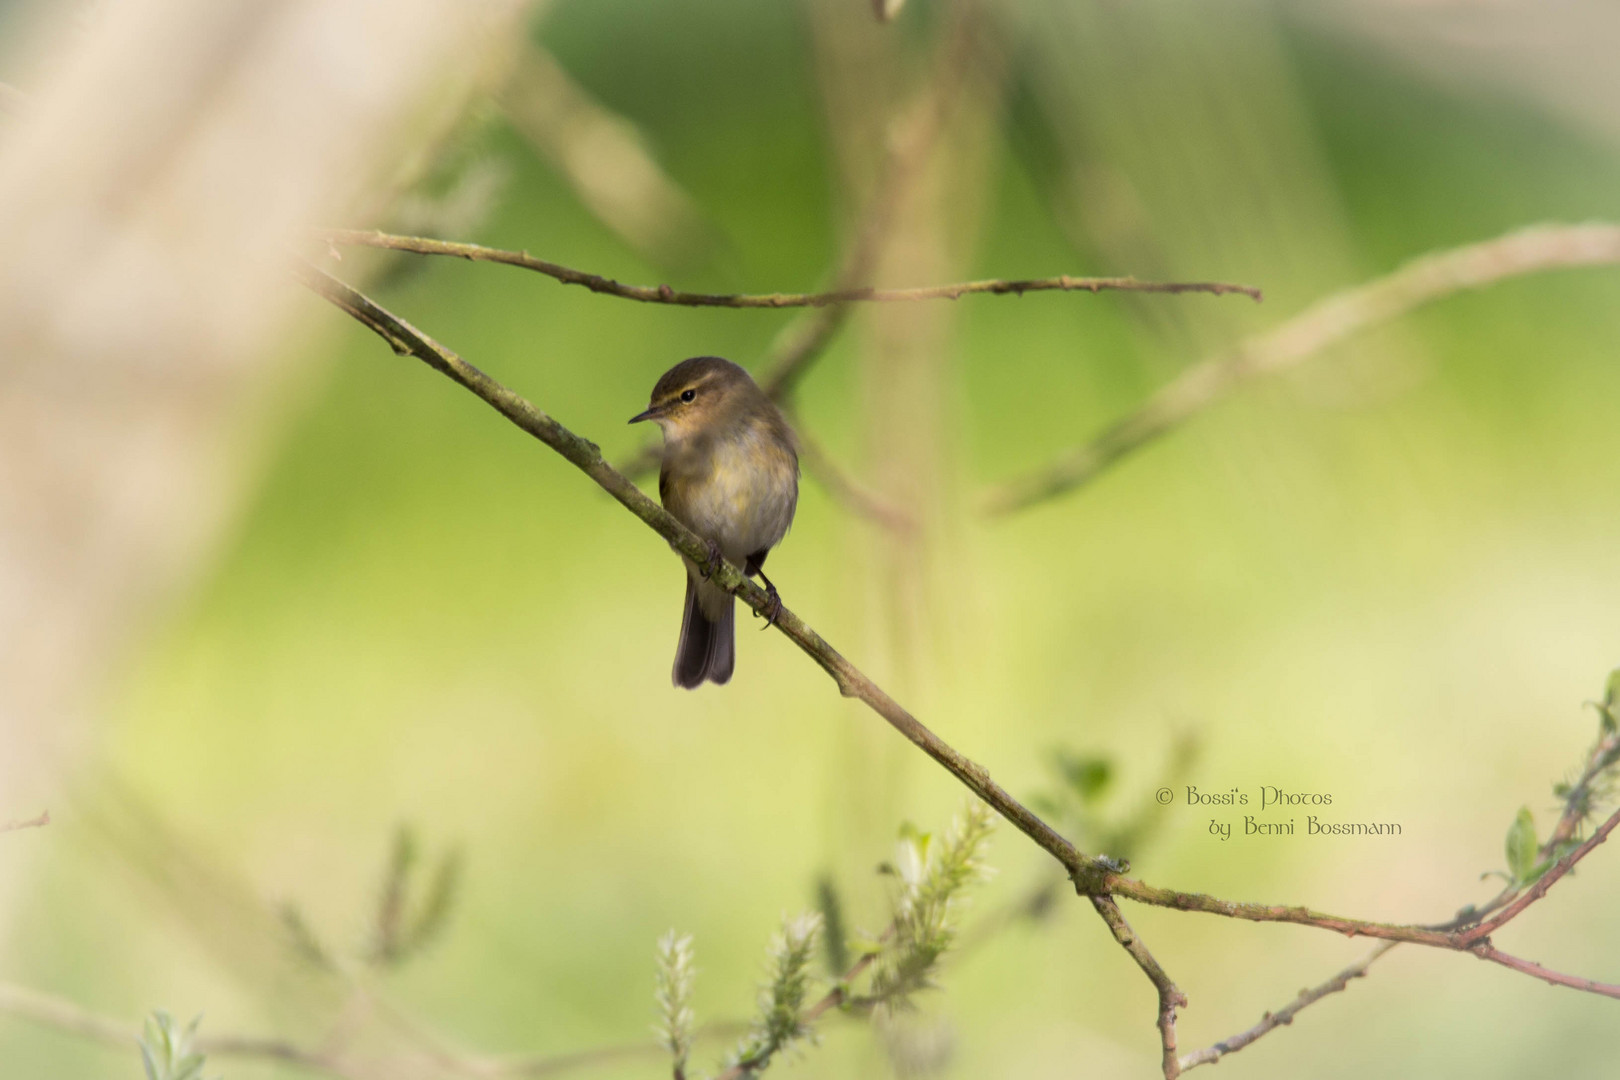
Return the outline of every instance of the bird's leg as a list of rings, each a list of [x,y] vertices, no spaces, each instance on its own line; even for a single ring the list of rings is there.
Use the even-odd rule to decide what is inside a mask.
[[[756,566],[752,572],[764,582],[769,598],[769,603],[765,611],[765,625],[762,630],[769,629],[776,621],[783,609],[783,605],[777,589],[764,574],[762,570]]]
[[[720,570],[723,560],[721,550],[717,541],[713,539],[707,539],[708,556],[704,563],[698,568],[703,580],[707,580]]]

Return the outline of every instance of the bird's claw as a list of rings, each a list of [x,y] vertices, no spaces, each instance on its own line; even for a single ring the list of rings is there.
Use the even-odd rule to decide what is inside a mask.
[[[765,625],[760,629],[766,630],[775,624],[783,610],[783,605],[777,589],[773,585],[767,584],[768,603],[763,613],[765,620]]]

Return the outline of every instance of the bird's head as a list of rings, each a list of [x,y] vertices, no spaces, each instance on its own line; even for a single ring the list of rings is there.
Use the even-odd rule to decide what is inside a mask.
[[[745,412],[748,406],[764,396],[748,373],[738,365],[719,357],[705,356],[684,360],[665,373],[654,386],[647,409],[631,418],[630,423],[652,421],[658,424],[668,439],[682,439],[711,430]]]

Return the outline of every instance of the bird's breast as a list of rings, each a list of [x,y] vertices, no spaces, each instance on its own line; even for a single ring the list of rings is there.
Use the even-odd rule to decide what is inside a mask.
[[[663,485],[666,507],[699,535],[715,541],[728,559],[739,564],[749,555],[773,547],[782,539],[791,523],[796,505],[798,472],[794,451],[773,433],[752,424],[734,435],[707,440],[707,445],[669,455]]]

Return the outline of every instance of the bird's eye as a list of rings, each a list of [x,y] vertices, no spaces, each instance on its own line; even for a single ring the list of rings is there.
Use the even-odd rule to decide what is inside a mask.
[[[694,389],[687,389],[681,393],[680,398],[681,401],[689,403],[693,401],[696,395]]]

